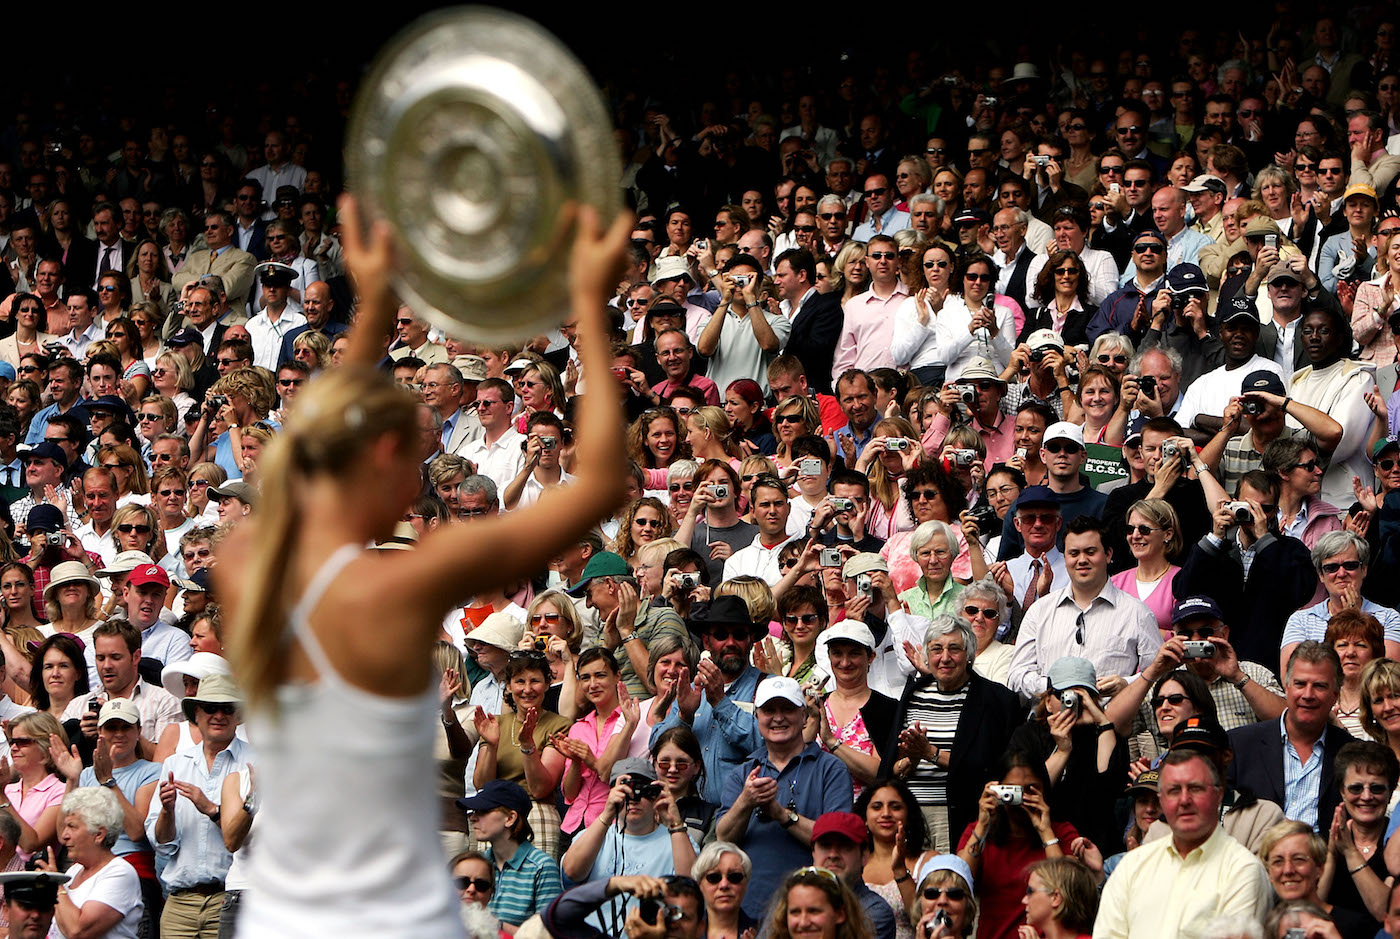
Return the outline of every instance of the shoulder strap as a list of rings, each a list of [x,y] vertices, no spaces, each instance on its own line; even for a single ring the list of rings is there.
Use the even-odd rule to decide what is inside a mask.
[[[324,678],[337,674],[309,625],[309,614],[315,609],[325,592],[346,566],[361,553],[361,546],[354,544],[346,544],[337,549],[326,559],[308,584],[301,598],[292,610],[289,618],[292,630],[319,674]]]

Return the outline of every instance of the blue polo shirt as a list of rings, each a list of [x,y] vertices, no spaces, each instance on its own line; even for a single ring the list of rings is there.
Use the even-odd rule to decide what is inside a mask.
[[[763,745],[752,710],[752,704],[762,673],[750,664],[727,688],[724,697],[717,706],[711,707],[707,696],[702,693],[699,707],[693,719],[692,727],[701,745],[705,773],[700,793],[705,800],[712,803],[720,803],[724,779]],[[677,705],[673,703],[665,718],[653,726],[649,739],[649,747],[668,729],[683,725]]]
[[[563,891],[559,865],[546,853],[529,841],[520,845],[510,860],[497,870],[496,885],[487,909],[504,922],[518,926],[535,913],[541,912]],[[484,846],[484,855],[495,864],[490,847]]]
[[[722,781],[721,807],[715,823],[731,809],[755,765],[761,767],[761,776],[777,779],[779,802],[813,821],[828,812],[851,812],[853,804],[853,787],[851,775],[841,760],[811,742],[780,771],[769,761],[767,747],[760,747],[735,769],[726,773]],[[794,869],[811,864],[812,848],[791,835],[778,820],[768,819],[762,810],[754,809],[740,845],[752,861],[752,874],[742,907],[750,916],[761,917],[785,878]]]

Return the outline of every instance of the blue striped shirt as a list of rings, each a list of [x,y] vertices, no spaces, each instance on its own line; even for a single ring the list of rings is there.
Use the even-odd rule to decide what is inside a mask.
[[[1281,641],[1281,645],[1310,640],[1323,641],[1331,616],[1328,610],[1328,600],[1324,599],[1315,605],[1298,611],[1289,616]],[[1400,613],[1394,609],[1376,604],[1363,597],[1360,610],[1375,617],[1382,625],[1385,641],[1400,642]]]
[[[1307,761],[1303,762],[1287,734],[1286,712],[1278,719],[1284,752],[1284,813],[1286,818],[1306,823],[1316,829],[1318,821],[1324,743],[1326,734],[1314,743]]]
[[[520,845],[510,860],[497,868],[496,885],[487,909],[507,924],[518,926],[535,913],[542,911],[563,891],[559,866],[549,855],[528,841]],[[487,845],[484,854],[495,864],[491,850]]]

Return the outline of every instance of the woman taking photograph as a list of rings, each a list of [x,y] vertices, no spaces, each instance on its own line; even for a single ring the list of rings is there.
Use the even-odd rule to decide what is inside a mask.
[[[731,842],[713,841],[702,848],[692,866],[692,876],[699,885],[704,900],[706,928],[705,939],[740,939],[746,933],[755,934],[758,922],[743,911],[742,907],[752,866],[747,854]]]
[[[902,417],[887,417],[878,420],[872,431],[872,438],[855,462],[854,471],[867,475],[870,480],[871,507],[864,524],[866,533],[887,541],[900,531],[911,531],[915,527],[902,511],[899,502],[900,487],[919,467],[923,453],[914,426]]]
[[[570,724],[562,716],[545,708],[545,698],[551,684],[551,672],[545,654],[533,651],[511,653],[503,674],[503,707],[498,717],[478,707],[472,720],[480,739],[472,783],[479,791],[494,779],[502,779],[517,783],[530,795],[533,803],[529,816],[531,827],[537,834],[536,846],[557,860],[563,851],[558,837],[559,819],[554,798],[564,771],[564,755],[548,745],[555,735],[566,732]]]
[[[750,379],[737,379],[726,388],[723,409],[731,425],[731,438],[739,444],[742,453],[760,453],[771,456],[776,450],[777,444],[772,427],[764,413],[764,394],[758,383]]]
[[[11,303],[11,308],[14,314],[15,332],[0,341],[0,360],[18,368],[23,356],[42,352],[44,344],[56,341],[57,337],[41,331],[45,318],[44,306],[39,297],[31,293],[17,293]]]
[[[563,591],[549,590],[535,596],[527,608],[526,629],[520,645],[521,651],[542,651],[550,665],[550,688],[545,700],[545,707],[571,720],[577,717],[576,684],[574,660],[581,649],[584,633],[584,624],[577,609]]]
[[[868,886],[890,905],[895,915],[896,939],[914,939],[915,933],[909,910],[916,896],[917,885],[911,873],[911,863],[921,857],[927,844],[927,830],[916,800],[903,780],[896,778],[877,780],[863,791],[854,805],[854,813],[865,821],[871,836],[870,854],[863,870],[863,878]]]
[[[1172,632],[1171,614],[1176,601],[1172,586],[1175,576],[1182,569],[1175,562],[1184,547],[1181,526],[1174,508],[1163,499],[1143,499],[1132,505],[1127,514],[1127,542],[1137,564],[1114,575],[1110,580],[1114,585],[1142,601],[1155,615],[1164,639],[1169,638]]]
[[[578,657],[577,679],[588,712],[568,728],[566,733],[552,738],[552,744],[568,759],[560,789],[569,808],[562,822],[564,832],[576,833],[590,825],[603,810],[610,790],[609,780],[613,764],[625,756],[640,720],[640,703],[627,692],[613,653],[596,645]]]

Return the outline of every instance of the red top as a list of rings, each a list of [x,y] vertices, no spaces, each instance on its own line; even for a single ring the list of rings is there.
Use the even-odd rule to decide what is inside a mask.
[[[1046,852],[1038,842],[1013,841],[1000,845],[988,841],[983,848],[980,871],[976,877],[976,893],[979,903],[978,939],[1016,939],[1018,927],[1025,924],[1023,899],[1028,882],[1027,867],[1046,858]],[[1079,834],[1069,823],[1055,822],[1052,828],[1063,852],[1068,853],[1068,847]],[[958,842],[958,850],[962,849],[973,833],[975,823],[969,823]]]

